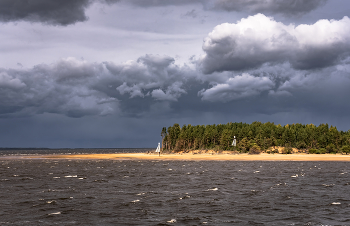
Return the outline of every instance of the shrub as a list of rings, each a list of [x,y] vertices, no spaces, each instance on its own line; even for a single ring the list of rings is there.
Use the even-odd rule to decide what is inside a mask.
[[[293,152],[292,148],[290,147],[285,147],[284,149],[283,147],[282,154],[292,154]]]
[[[309,149],[309,154],[317,154],[315,153],[319,150],[315,149]]]
[[[259,146],[258,145],[254,145],[250,148],[249,153],[250,154],[260,154],[261,152],[261,150]]]
[[[326,154],[327,152],[328,151],[324,148],[320,148],[319,151],[318,155],[319,154]]]
[[[327,145],[326,149],[327,153],[334,153],[335,152],[335,148],[334,144],[331,144]]]
[[[342,153],[349,154],[350,152],[350,146],[346,145],[341,148]]]
[[[306,147],[306,146],[305,142],[301,141],[303,142],[299,142],[297,145],[297,148],[300,149],[305,149]]]

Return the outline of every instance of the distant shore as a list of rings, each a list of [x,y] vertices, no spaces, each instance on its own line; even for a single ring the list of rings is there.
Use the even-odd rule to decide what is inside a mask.
[[[0,160],[9,159],[72,159],[83,160],[94,159],[117,160],[179,160],[202,161],[350,161],[350,155],[332,154],[266,154],[264,153],[256,155],[242,154],[188,154],[190,153],[182,154],[161,154],[159,157],[158,154],[136,153],[117,153],[113,154],[70,154],[38,155],[16,156],[8,156],[0,157]]]

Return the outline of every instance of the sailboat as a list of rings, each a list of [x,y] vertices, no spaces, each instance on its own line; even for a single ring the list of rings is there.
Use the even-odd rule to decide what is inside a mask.
[[[235,135],[232,143],[232,146],[236,146],[236,138]]]
[[[158,152],[160,157],[160,144],[159,142],[157,148],[155,152]]]

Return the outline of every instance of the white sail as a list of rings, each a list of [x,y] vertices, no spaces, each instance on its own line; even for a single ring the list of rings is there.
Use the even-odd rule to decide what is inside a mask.
[[[234,139],[232,143],[232,146],[236,146],[236,139],[234,135]]]
[[[160,143],[158,143],[158,146],[155,152],[160,152]]]

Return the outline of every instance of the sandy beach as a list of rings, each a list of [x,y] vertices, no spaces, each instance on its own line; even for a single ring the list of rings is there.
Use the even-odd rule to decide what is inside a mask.
[[[0,159],[16,158],[25,159],[78,159],[82,160],[87,159],[97,159],[120,160],[179,160],[202,161],[350,161],[350,155],[330,154],[324,154],[320,155],[314,154],[266,154],[253,155],[243,154],[199,154],[166,154],[159,156],[154,154],[138,153],[117,153],[113,154],[88,154],[66,155],[40,155],[16,156],[0,157]]]

